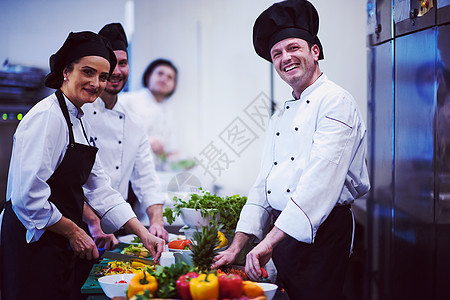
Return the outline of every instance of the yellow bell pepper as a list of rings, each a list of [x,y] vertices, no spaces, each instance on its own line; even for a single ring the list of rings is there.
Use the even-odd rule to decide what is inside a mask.
[[[130,298],[132,297],[139,292],[147,290],[152,294],[156,292],[158,285],[157,286],[157,281],[155,277],[150,275],[147,271],[142,271],[138,273],[131,279],[128,289],[127,293],[127,297]]]
[[[216,249],[224,247],[228,245],[228,240],[225,236],[221,231],[218,231],[218,235],[217,236],[219,240],[220,243],[219,244],[216,248]]]
[[[193,300],[201,300],[218,299],[219,295],[219,288],[218,277],[213,273],[202,273],[196,278],[191,278],[189,285],[190,293]]]

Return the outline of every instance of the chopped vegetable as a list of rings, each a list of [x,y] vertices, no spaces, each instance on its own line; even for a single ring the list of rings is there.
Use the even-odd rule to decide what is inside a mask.
[[[133,243],[142,243],[142,241],[140,237],[139,236],[135,236],[131,241]]]
[[[151,256],[151,254],[149,250],[144,247],[142,243],[138,243],[140,244],[133,245],[133,244],[126,247],[120,252],[123,254],[132,255],[134,256],[146,258]]]
[[[143,264],[139,262],[131,262],[115,261],[111,261],[103,268],[99,267],[96,271],[96,277],[101,277],[109,275],[120,274],[127,274],[138,273],[138,272],[143,270],[144,269],[148,270],[149,269],[154,269],[154,266],[148,265]]]

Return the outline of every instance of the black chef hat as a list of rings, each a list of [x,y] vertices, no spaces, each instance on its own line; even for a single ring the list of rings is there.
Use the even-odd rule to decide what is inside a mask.
[[[119,23],[111,23],[106,25],[99,31],[99,35],[100,35],[108,39],[112,46],[113,50],[120,50],[127,51],[128,44],[126,35],[124,30],[121,24]]]
[[[75,33],[71,32],[60,49],[50,57],[50,72],[45,79],[45,86],[56,89],[61,87],[63,80],[63,69],[76,60],[86,56],[99,56],[108,60],[110,64],[109,76],[111,75],[116,65],[116,57],[110,44],[107,39],[95,33],[88,31],[84,31]]]
[[[273,46],[280,41],[289,38],[299,38],[317,45],[320,49],[319,60],[324,58],[322,46],[317,36],[319,25],[319,17],[317,11],[311,3],[305,0],[288,0],[283,2],[275,3],[263,12],[256,20],[253,29],[253,42],[255,50],[260,57],[272,62],[270,51]]]

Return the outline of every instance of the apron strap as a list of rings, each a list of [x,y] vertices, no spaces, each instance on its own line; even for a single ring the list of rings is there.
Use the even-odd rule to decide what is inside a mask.
[[[70,119],[67,106],[64,99],[62,92],[59,88],[55,93],[57,97],[58,101],[68,126],[69,136],[69,144],[72,148],[73,147],[75,142],[72,128],[73,124],[70,121]]]

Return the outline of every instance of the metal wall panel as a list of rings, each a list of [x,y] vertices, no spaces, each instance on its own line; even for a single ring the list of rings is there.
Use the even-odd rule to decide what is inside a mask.
[[[423,8],[421,6],[424,1],[420,0],[394,0],[393,3],[394,10],[395,33],[396,37],[434,26],[436,23],[436,10],[437,0],[429,0],[425,2],[430,3],[431,7],[425,14],[421,15],[421,11]],[[395,16],[402,16],[397,19]]]
[[[395,39],[395,100],[394,169],[394,205],[392,247],[392,280],[393,284],[392,299],[432,299],[434,284],[433,276],[435,255],[434,250],[435,237],[434,224],[434,174],[433,169],[434,147],[434,119],[436,103],[435,94],[436,27]]]
[[[436,162],[435,166],[436,174],[436,191],[435,195],[436,207],[436,233],[437,237],[436,248],[436,287],[437,299],[448,299],[450,292],[450,255],[450,37],[450,25],[438,27],[437,44],[437,68],[436,72],[437,86],[436,131]]]
[[[370,269],[369,280],[369,293],[372,299],[390,299],[390,292],[391,238],[393,198],[392,189],[393,183],[392,179],[393,153],[393,76],[393,40],[371,49],[369,57],[369,91],[372,91],[369,95],[369,149],[371,180],[372,185],[371,198],[368,204],[369,225],[368,232],[369,249],[371,249],[369,260]]]
[[[369,44],[372,45],[383,43],[393,38],[392,33],[392,7],[391,0],[368,0],[368,18],[374,20],[370,20],[370,26],[374,26],[374,28],[371,28],[369,39]]]
[[[450,22],[450,0],[438,0],[437,11],[437,24],[440,25]]]

